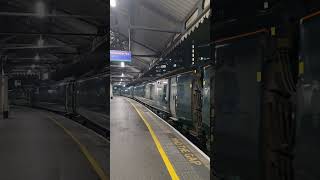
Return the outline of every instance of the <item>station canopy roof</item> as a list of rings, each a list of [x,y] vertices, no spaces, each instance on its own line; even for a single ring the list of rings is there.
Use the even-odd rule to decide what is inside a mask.
[[[187,29],[186,23],[193,15],[197,10],[198,18],[204,10],[204,6],[209,6],[209,0],[129,0],[112,0],[116,5],[110,8],[110,28],[111,32],[110,49],[117,49],[121,48],[114,43],[115,39],[122,43],[123,47],[122,50],[129,50],[129,45],[133,58],[131,63],[126,63],[124,68],[118,63],[111,63],[111,77],[113,82],[117,84],[123,83],[124,84],[131,82],[147,71],[154,62],[158,60],[161,55],[165,52],[174,40],[182,37]],[[129,43],[129,36],[130,38],[130,46]]]
[[[0,32],[0,52],[1,60],[5,65],[5,71],[10,75],[19,75],[28,74],[37,75],[44,72],[50,72],[81,59],[82,55],[94,51],[99,45],[98,40],[106,41],[106,36],[109,22],[108,15],[109,2],[102,0],[22,0],[0,0],[0,22],[1,27]]]

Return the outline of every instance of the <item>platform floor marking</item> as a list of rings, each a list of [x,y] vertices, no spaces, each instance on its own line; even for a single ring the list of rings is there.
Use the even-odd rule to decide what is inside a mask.
[[[210,157],[207,155],[195,145],[188,139],[183,135],[176,129],[170,124],[156,114],[148,108],[146,107],[149,112],[153,115],[158,118],[163,122],[166,124],[174,131],[184,140],[190,145],[197,151],[207,160],[210,162]],[[137,102],[136,100],[135,102]]]
[[[184,145],[179,139],[175,137],[172,137],[170,138],[171,140],[175,145],[181,153],[189,162],[189,163],[200,166],[201,164],[202,166],[202,162],[198,159],[196,155],[193,154],[191,150]]]
[[[52,117],[48,116],[49,120],[50,119],[57,125],[64,130],[66,134],[68,134],[76,143],[79,147],[81,151],[90,163],[92,167],[97,174],[100,178],[102,180],[109,180],[110,178],[108,177],[100,166],[99,164],[90,153],[85,146],[81,144],[79,140],[68,130],[60,123]]]
[[[127,99],[128,102],[132,105],[139,115],[140,117],[143,121],[147,127],[153,139],[160,154],[163,160],[170,175],[172,179],[173,180],[180,180],[180,179],[176,172],[167,155],[166,156],[166,152],[164,151],[162,146],[156,135],[151,126],[143,115],[138,109],[131,101]]]

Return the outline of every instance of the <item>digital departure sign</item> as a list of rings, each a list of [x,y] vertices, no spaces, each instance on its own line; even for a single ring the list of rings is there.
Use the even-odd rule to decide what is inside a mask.
[[[114,50],[110,50],[110,61],[121,62],[131,62],[132,55],[130,51],[124,51]]]

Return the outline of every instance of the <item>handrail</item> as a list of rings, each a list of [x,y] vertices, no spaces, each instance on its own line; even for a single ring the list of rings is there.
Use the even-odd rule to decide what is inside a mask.
[[[260,29],[256,31],[245,33],[229,37],[219,39],[213,42],[215,43],[219,43],[230,40],[238,39],[240,38],[249,36],[264,32],[270,32],[265,28],[261,29]]]
[[[305,21],[314,17],[320,15],[320,11],[319,11],[312,13],[301,18],[300,20],[300,24],[301,24]]]

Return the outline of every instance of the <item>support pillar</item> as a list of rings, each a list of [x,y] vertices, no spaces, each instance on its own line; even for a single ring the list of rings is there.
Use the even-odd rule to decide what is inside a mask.
[[[9,115],[9,111],[8,96],[8,77],[6,76],[0,76],[0,92],[1,90],[0,95],[0,109],[2,113],[3,117],[3,119],[7,119]]]
[[[113,87],[111,82],[110,85],[110,98],[113,99]]]

